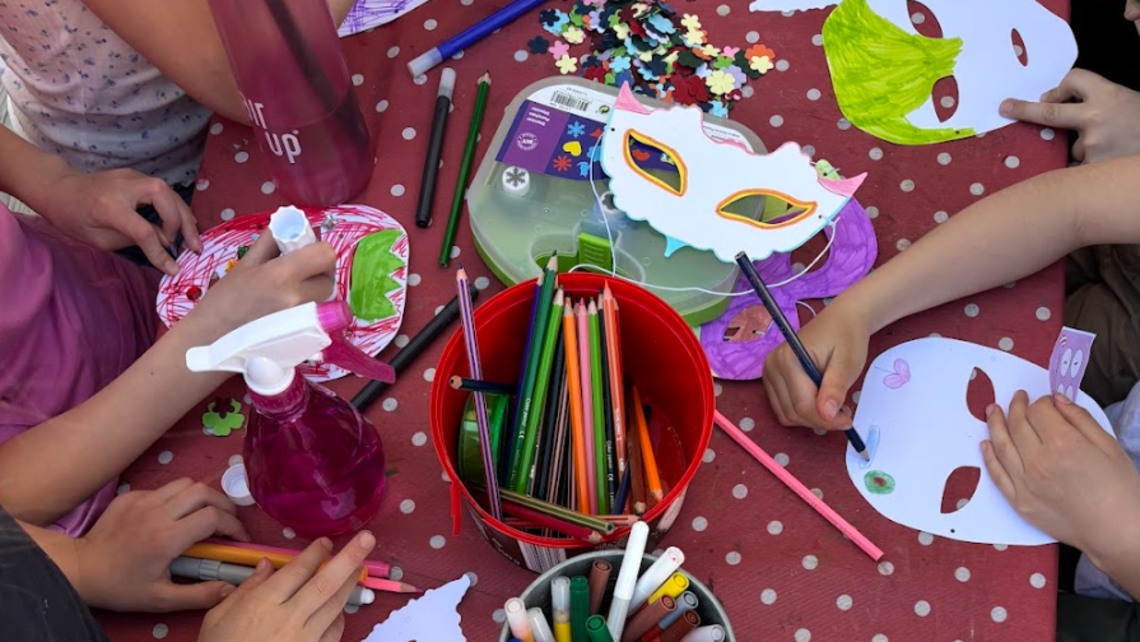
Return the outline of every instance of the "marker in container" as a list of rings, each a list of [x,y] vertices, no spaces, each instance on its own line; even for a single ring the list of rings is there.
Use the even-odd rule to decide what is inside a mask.
[[[555,642],[572,642],[572,636],[570,620],[570,580],[563,575],[554,579],[552,583],[552,613]]]
[[[254,574],[256,568],[247,566],[226,563],[214,560],[186,557],[179,557],[174,559],[170,566],[171,575],[184,578],[205,581],[221,581],[236,585],[240,584]],[[373,590],[358,586],[353,589],[346,603],[358,606],[370,604],[376,600]]]
[[[726,634],[724,629],[721,625],[715,624],[698,627],[689,632],[686,636],[681,639],[681,642],[724,642]]]
[[[573,642],[588,642],[587,627],[589,596],[589,589],[586,577],[582,576],[573,577],[570,584],[571,610],[571,629]]]
[[[670,576],[648,599],[649,604],[656,601],[662,596],[665,595],[675,598],[688,589],[690,584],[688,578],[681,573],[677,572]]]
[[[589,577],[590,593],[590,603],[589,610],[590,614],[598,614],[608,585],[608,581],[612,570],[612,564],[603,560],[598,560],[592,563],[591,572]]]
[[[649,598],[681,567],[685,559],[683,552],[678,547],[669,547],[646,571],[637,581],[631,603],[636,608],[640,608],[650,602]]]
[[[509,629],[514,636],[523,642],[535,642],[528,615],[524,602],[519,598],[515,597],[507,600],[505,604],[505,611]]]
[[[555,638],[544,614],[540,607],[530,608],[527,612],[528,618],[530,622],[532,634],[535,642],[555,642]]]
[[[586,630],[589,637],[589,642],[617,642],[607,627],[607,623],[603,617],[599,615],[593,615],[588,618],[586,625]]]
[[[607,623],[610,633],[615,640],[621,640],[629,608],[634,592],[649,532],[649,527],[645,522],[639,521],[631,528],[626,547],[616,582],[610,607]]]

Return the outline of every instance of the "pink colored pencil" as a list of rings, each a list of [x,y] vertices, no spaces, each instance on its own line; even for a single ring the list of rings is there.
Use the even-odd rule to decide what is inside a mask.
[[[719,427],[790,489],[874,560],[878,561],[884,553],[852,525],[832,509],[787,470],[781,466],[757,444],[750,439],[736,426],[718,411],[714,411],[714,422]]]
[[[595,445],[593,418],[591,347],[589,341],[589,325],[586,307],[580,300],[575,308],[578,327],[580,372],[583,412],[583,423],[585,435],[585,445],[590,515],[598,515]]]
[[[248,549],[271,553],[295,556],[301,553],[302,551],[294,549],[226,540],[217,538],[212,538],[205,541],[211,543]],[[388,578],[390,575],[391,565],[382,561],[365,560],[364,565],[370,577],[379,578]]]
[[[375,590],[396,593],[422,593],[423,591],[409,584],[394,580],[369,577],[360,584],[363,586]]]

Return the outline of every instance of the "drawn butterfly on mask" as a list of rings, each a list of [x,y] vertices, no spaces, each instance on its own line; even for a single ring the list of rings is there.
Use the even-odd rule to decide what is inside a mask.
[[[603,138],[601,162],[617,207],[633,220],[644,221],[667,239],[665,258],[685,246],[713,252],[720,261],[731,264],[741,250],[757,261],[779,252],[792,252],[822,230],[850,199],[865,178],[865,173],[850,179],[821,178],[809,158],[796,143],[787,143],[769,154],[754,154],[734,144],[713,139],[703,130],[703,112],[694,106],[655,110],[640,104],[626,84],[622,86]],[[768,221],[757,212],[745,213],[748,203],[766,203],[768,197],[791,204],[790,214]],[[655,171],[639,162],[633,151],[650,147],[667,156],[676,172]]]
[[[834,227],[825,228],[825,235],[834,239],[820,268],[792,280],[796,273],[790,255],[778,254],[754,263],[762,279],[769,284],[788,283],[770,288],[774,298],[794,328],[799,329],[797,302],[836,296],[867,274],[875,263],[878,245],[870,219],[856,200],[851,199],[841,211]],[[733,297],[723,315],[700,327],[700,340],[715,376],[722,379],[749,380],[762,377],[764,361],[768,353],[784,340],[767,311],[753,294]],[[735,290],[752,292],[744,277],[740,277]]]

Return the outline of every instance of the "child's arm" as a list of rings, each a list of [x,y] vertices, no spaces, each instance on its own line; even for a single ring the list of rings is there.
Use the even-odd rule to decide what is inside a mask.
[[[805,327],[800,336],[824,371],[823,387],[818,392],[785,344],[768,356],[763,381],[778,416],[783,423],[838,429],[850,427],[850,417],[838,410],[864,367],[869,336],[902,317],[1035,273],[1079,247],[1100,243],[1140,243],[1140,155],[1112,161],[1050,172],[1009,187],[966,208],[848,290]]]
[[[270,261],[277,251],[271,235],[263,233],[235,268],[208,292],[199,305],[112,383],[84,403],[21,434],[0,445],[0,501],[15,518],[43,526],[64,514],[122,471],[206,395],[218,387],[229,375],[214,373],[191,373],[184,364],[187,349],[211,343],[228,331],[248,321],[306,301],[324,301],[329,295],[336,254],[327,243],[315,244]]]
[[[995,404],[986,410],[991,439],[981,444],[987,469],[1000,491],[1023,517],[1052,536],[1084,551],[1093,563],[1135,597],[1140,595],[1140,475],[1118,442],[1106,433],[1089,413],[1060,394],[1042,398],[1030,405],[1025,392],[1018,392],[1011,401],[1008,419]]]
[[[216,534],[246,540],[247,536],[236,516],[233,504],[221,493],[187,479],[179,479],[153,491],[132,491],[116,498],[87,534],[77,539],[62,533],[21,522],[17,522],[60,569],[86,604],[93,607],[121,611],[168,611],[211,608],[233,590],[233,586],[221,581],[177,585],[170,580],[169,564],[192,545]]]
[[[125,41],[141,53],[166,76],[199,102],[227,118],[245,124],[249,123],[219,35],[206,0],[174,0],[167,2],[154,2],[150,0],[84,0],[85,4]],[[328,0],[334,23],[339,25],[354,4],[354,0]]]

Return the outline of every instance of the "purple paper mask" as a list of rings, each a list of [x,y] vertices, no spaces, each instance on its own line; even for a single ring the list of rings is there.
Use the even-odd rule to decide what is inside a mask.
[[[796,301],[836,296],[867,274],[874,264],[877,256],[877,243],[873,227],[863,208],[852,197],[839,212],[836,225],[826,227],[824,232],[828,237],[835,236],[827,256],[820,268],[784,285],[770,288],[773,296],[794,329],[800,328]],[[765,356],[784,339],[772,322],[770,315],[755,295],[734,296],[724,313],[718,318],[700,327],[700,340],[708,358],[715,377],[733,380],[751,380],[761,377]],[[769,286],[791,279],[795,273],[789,254],[775,254],[766,259],[755,263],[759,275]],[[737,291],[752,290],[742,275],[736,286]]]

